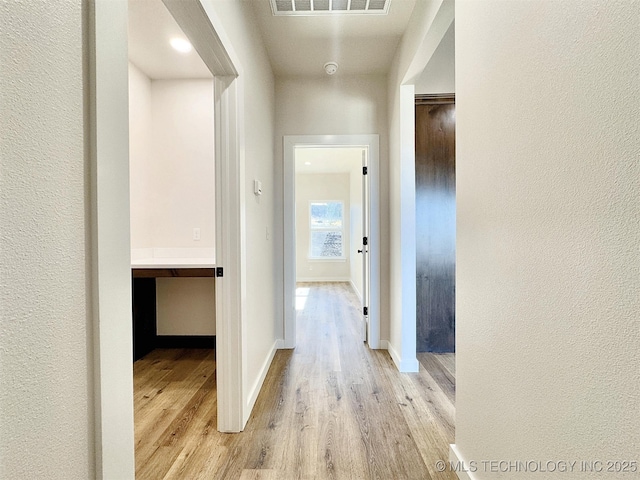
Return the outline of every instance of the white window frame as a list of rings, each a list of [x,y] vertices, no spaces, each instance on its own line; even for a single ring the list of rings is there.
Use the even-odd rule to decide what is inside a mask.
[[[308,259],[314,261],[320,261],[324,262],[331,261],[345,261],[346,257],[345,253],[346,249],[345,224],[346,223],[345,216],[345,202],[341,200],[330,200],[324,199],[320,200],[310,200],[308,209],[309,215],[309,236]],[[320,231],[324,231],[328,232],[335,231],[340,231],[342,240],[342,251],[340,256],[331,257],[319,256],[314,256],[312,253],[312,237],[313,232],[317,232]],[[317,227],[312,225],[312,215],[311,210],[313,204],[318,204],[320,203],[339,203],[342,208],[342,220],[340,228],[334,227]]]

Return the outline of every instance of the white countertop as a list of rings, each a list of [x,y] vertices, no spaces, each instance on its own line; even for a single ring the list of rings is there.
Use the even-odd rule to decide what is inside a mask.
[[[213,258],[213,249],[185,248],[178,249],[174,248],[170,249],[150,248],[148,249],[132,249],[131,260],[131,268],[140,269],[150,269],[167,268],[171,269],[182,268],[215,268],[215,258]]]
[[[140,259],[132,260],[131,264],[131,268],[143,269],[145,268],[149,269],[158,268],[168,268],[172,269],[179,268],[215,268],[215,261],[211,258],[147,258],[145,259]]]

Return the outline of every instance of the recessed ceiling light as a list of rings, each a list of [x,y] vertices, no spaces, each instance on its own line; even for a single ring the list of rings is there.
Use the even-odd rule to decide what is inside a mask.
[[[305,161],[304,164],[308,166],[312,165],[311,164],[311,162],[309,161]]]
[[[174,38],[170,40],[170,42],[171,46],[176,50],[181,53],[188,53],[192,50],[192,46],[191,43],[186,40],[182,38]]]

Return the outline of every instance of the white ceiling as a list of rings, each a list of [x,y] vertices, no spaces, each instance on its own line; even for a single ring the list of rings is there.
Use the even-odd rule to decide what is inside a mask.
[[[295,170],[296,174],[326,173],[347,173],[355,170],[358,171],[362,166],[362,147],[304,147],[295,149]]]
[[[248,8],[253,9],[275,76],[325,76],[323,65],[329,61],[335,61],[340,66],[335,76],[363,74],[386,74],[389,70],[400,40],[410,19],[416,0],[391,0],[389,13],[385,15],[334,14],[310,16],[273,16],[269,0],[242,0]],[[185,36],[161,0],[129,0],[129,59],[151,79],[212,78],[210,72],[195,50],[185,55],[174,50],[169,44],[170,38]]]
[[[391,0],[389,15],[359,15],[355,14],[314,16],[272,16],[269,0],[243,0],[254,9],[274,73],[278,76],[302,76],[325,75],[323,65],[329,61],[336,61],[340,67],[336,75],[355,74],[387,74],[397,47],[409,21],[416,0]]]
[[[179,53],[170,46],[169,41],[174,37],[187,38],[164,5],[161,0],[129,0],[129,59],[151,79],[209,78],[213,78],[210,72],[195,50],[187,54]]]

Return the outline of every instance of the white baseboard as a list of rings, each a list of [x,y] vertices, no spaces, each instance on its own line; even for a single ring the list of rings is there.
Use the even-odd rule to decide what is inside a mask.
[[[380,340],[379,343],[379,349],[384,350],[389,350],[389,342],[386,340]]]
[[[449,457],[449,463],[448,467],[451,467],[451,465],[457,466],[462,468],[456,468],[455,473],[459,480],[477,480],[473,474],[462,467],[467,467],[468,469],[469,464],[464,461],[459,452],[455,444],[450,444]]]
[[[245,425],[248,420],[254,406],[263,384],[270,366],[277,350],[278,344],[281,340],[276,340],[273,345],[262,366],[259,374],[251,389],[248,397],[244,414],[243,422]]]
[[[297,277],[296,280],[297,283],[305,283],[328,282],[350,282],[350,278],[346,277],[302,277],[304,278]]]
[[[358,298],[361,303],[362,303],[362,296],[360,292],[357,288],[353,281],[354,280],[350,280],[350,284],[354,292]]]
[[[399,371],[400,369],[400,357],[393,347],[390,342],[387,342],[387,349],[393,361],[398,369]]]
[[[387,348],[396,366],[400,372],[405,373],[414,373],[419,371],[419,363],[416,357],[403,359],[394,348],[390,342],[387,342]]]

